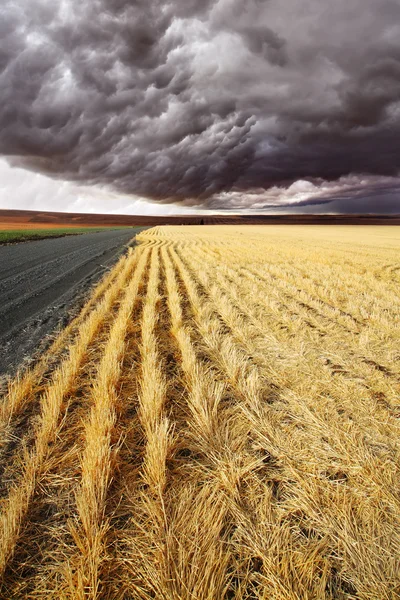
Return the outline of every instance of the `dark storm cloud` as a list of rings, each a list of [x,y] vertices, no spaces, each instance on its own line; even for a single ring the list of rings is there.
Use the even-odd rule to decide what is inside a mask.
[[[279,207],[279,212],[284,212],[302,214],[339,214],[343,213],[352,214],[395,215],[400,216],[400,190],[395,191],[391,190],[387,193],[376,193],[373,189],[361,197],[345,193],[330,199],[314,199],[308,202],[304,201],[294,205],[284,205]]]
[[[333,181],[348,175],[398,178],[400,155],[400,3],[396,0],[304,0],[213,0],[206,1],[116,0],[62,0],[56,4],[41,0],[4,0],[0,9],[0,153],[23,165],[59,177],[91,184],[105,184],[125,193],[141,195],[162,202],[180,202],[216,208],[233,208],[240,193],[252,207],[252,190],[288,189],[296,180]]]
[[[310,198],[287,204],[282,201],[279,205],[279,211],[302,213],[345,213],[358,214],[367,213],[381,215],[387,214],[400,215],[400,182],[387,182],[383,181],[378,182],[370,181],[361,185],[333,185],[325,184],[326,187],[315,192]],[[271,204],[262,207],[275,211],[277,205]]]

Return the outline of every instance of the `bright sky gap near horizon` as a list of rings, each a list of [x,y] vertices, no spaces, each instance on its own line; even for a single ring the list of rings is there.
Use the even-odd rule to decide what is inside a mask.
[[[303,0],[203,0],[172,1],[150,0],[62,0],[54,4],[43,0],[4,0],[0,8],[0,208],[166,215],[199,212],[267,213],[274,212],[399,214],[400,203],[400,0]]]

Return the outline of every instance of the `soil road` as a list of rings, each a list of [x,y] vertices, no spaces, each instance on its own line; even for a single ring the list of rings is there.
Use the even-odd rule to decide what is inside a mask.
[[[118,258],[138,231],[145,228],[120,230],[106,230],[102,232],[22,243],[6,246],[0,246],[0,375],[13,371],[20,364],[31,356],[55,328],[66,323],[76,314],[87,295],[87,291]]]

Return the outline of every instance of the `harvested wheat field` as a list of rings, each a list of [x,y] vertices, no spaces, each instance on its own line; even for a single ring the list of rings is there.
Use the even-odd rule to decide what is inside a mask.
[[[400,408],[400,227],[218,226],[153,227],[137,236],[139,244],[102,281],[77,319],[55,339],[52,347],[33,368],[11,383],[0,407],[1,496],[0,541],[1,598],[220,600],[225,599],[303,600],[336,599],[386,600],[400,598],[400,481],[399,458]]]

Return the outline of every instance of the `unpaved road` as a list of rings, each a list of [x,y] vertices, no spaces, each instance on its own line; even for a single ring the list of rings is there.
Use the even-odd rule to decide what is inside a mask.
[[[23,243],[0,247],[0,375],[11,372],[34,352],[43,341],[56,327],[67,323],[79,308],[87,294],[88,289],[98,280],[107,268],[114,264],[132,238],[143,228],[111,230],[74,236]]]

